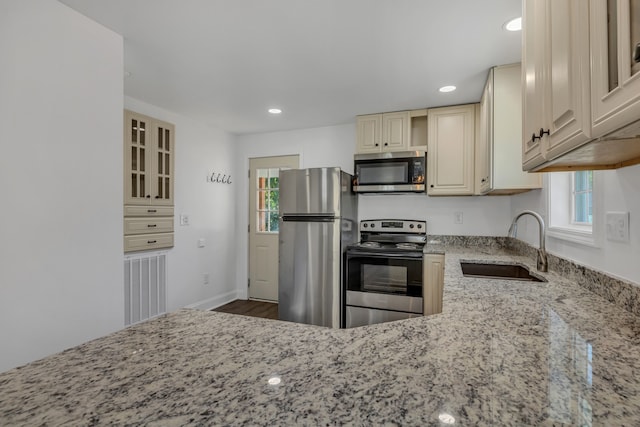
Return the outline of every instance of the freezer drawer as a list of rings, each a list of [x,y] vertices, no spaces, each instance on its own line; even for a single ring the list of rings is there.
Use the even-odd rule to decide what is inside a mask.
[[[278,307],[279,319],[301,323],[338,328],[340,324],[340,288],[341,266],[340,221],[318,222],[284,221],[280,220],[279,259],[279,302]]]
[[[420,314],[401,312],[350,306],[346,306],[346,328],[350,328],[386,322],[423,316]]]

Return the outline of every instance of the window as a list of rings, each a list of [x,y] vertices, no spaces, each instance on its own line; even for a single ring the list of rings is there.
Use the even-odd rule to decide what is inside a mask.
[[[572,221],[574,224],[591,225],[593,221],[592,212],[593,171],[579,171],[572,174]]]
[[[257,232],[278,232],[279,198],[279,168],[273,168],[271,169],[257,169],[257,205]]]
[[[594,171],[578,171],[576,172],[557,172],[548,174],[548,236],[596,247],[596,237],[594,233]]]

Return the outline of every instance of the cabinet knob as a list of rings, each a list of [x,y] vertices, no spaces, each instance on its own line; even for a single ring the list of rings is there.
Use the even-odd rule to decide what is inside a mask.
[[[486,182],[486,178],[483,178],[482,180],[481,178],[481,182],[484,182],[482,183]]]
[[[379,147],[379,143],[375,143],[376,148],[378,145]]]
[[[384,143],[384,146],[388,146],[388,143]]]
[[[150,195],[147,195],[146,198],[150,198]]]
[[[434,188],[434,185],[432,184],[429,186],[432,188]]]
[[[160,199],[161,197],[162,196],[158,195],[154,197],[157,199]]]

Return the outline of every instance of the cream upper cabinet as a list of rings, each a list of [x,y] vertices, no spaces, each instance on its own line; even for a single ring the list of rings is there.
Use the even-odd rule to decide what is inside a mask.
[[[589,16],[588,3],[583,0],[524,0],[523,67],[524,116],[523,135],[523,166],[528,170],[569,151],[591,140],[589,96]]]
[[[361,153],[373,153],[381,151],[382,133],[382,114],[374,114],[370,115],[357,116],[357,133],[356,152]]]
[[[356,153],[370,153],[390,151],[405,151],[409,149],[411,123],[409,111],[398,112],[357,116],[357,134]]]
[[[545,162],[541,140],[538,136],[540,127],[545,122],[544,115],[544,93],[546,54],[546,0],[524,0],[523,5],[522,63],[523,77],[523,102],[522,106],[523,110],[522,161],[523,169],[529,170]]]
[[[634,0],[523,0],[523,92],[524,98],[523,155],[523,168],[527,170],[544,171],[587,169],[612,169],[640,162],[640,64],[635,63],[640,37],[640,1]]]
[[[640,53],[640,0],[590,0],[589,4],[591,9],[590,22],[591,61],[593,69],[591,84],[591,92],[593,131],[594,137],[600,137],[640,119],[640,57],[636,56]]]
[[[492,182],[491,163],[490,158],[492,154],[492,148],[489,142],[493,140],[493,108],[494,68],[489,70],[489,75],[484,87],[479,109],[478,123],[476,123],[477,131],[475,153],[475,186],[476,194],[486,194],[492,189]]]
[[[476,144],[476,194],[514,194],[543,187],[540,174],[524,172],[519,161],[513,161],[521,157],[522,125],[522,100],[521,67],[519,63],[495,67],[491,69],[484,89],[480,105],[479,132]]]
[[[457,106],[429,109],[427,113],[428,119],[427,189],[429,195],[474,195],[474,152],[476,127],[475,123],[476,111],[478,104],[470,104]]]
[[[125,129],[124,134],[125,152],[124,167],[125,175],[124,179],[125,187],[125,205],[136,205],[169,206],[173,205],[174,136],[174,125],[164,122],[130,111],[125,111]]]

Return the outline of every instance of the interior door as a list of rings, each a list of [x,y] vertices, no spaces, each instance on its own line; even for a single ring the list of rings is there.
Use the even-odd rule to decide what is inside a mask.
[[[250,159],[249,187],[249,298],[274,302],[278,302],[278,243],[279,237],[278,222],[279,200],[279,169],[297,169],[299,165],[299,155],[268,157]]]

